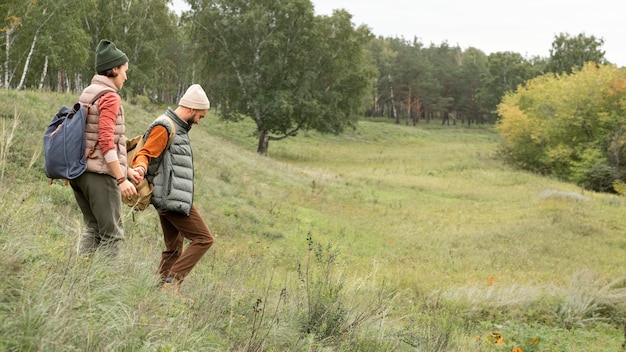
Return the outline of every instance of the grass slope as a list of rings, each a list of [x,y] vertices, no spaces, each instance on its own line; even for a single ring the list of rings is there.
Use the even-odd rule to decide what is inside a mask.
[[[481,351],[521,349],[525,351],[616,351],[624,339],[626,246],[623,199],[611,195],[586,192],[570,184],[510,169],[497,158],[498,137],[489,126],[443,126],[435,124],[410,127],[362,120],[357,129],[336,137],[309,133],[270,144],[269,157],[256,155],[252,123],[224,123],[211,114],[190,132],[196,163],[195,202],[216,236],[216,243],[185,283],[185,293],[197,302],[191,306],[168,300],[152,288],[161,249],[159,223],[153,210],[125,216],[126,242],[120,262],[112,265],[96,258],[90,261],[75,257],[76,239],[82,228],[81,217],[70,190],[58,181],[49,186],[42,171],[41,136],[58,105],[76,100],[75,95],[4,91],[0,91],[0,159],[2,207],[0,214],[0,247],[7,256],[0,267],[8,279],[0,284],[0,350],[171,350],[367,350]],[[139,134],[164,108],[125,102],[128,136]]]

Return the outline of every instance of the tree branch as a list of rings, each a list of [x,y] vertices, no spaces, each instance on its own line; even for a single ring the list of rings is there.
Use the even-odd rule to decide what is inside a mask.
[[[295,137],[300,128],[300,126],[297,126],[296,128],[286,133],[282,136],[278,137],[272,136],[268,136],[268,139],[271,140],[281,140],[290,137]]]

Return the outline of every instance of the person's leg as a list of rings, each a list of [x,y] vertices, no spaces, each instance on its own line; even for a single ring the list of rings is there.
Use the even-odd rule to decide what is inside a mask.
[[[124,238],[124,233],[121,215],[121,199],[120,192],[115,180],[111,176],[87,172],[71,182],[75,196],[83,213],[87,230],[79,242],[79,253],[86,253],[92,252],[97,249],[101,249],[108,255],[113,257],[118,255]]]
[[[97,248],[100,242],[97,240],[98,228],[96,219],[91,211],[88,199],[82,190],[83,184],[85,184],[88,177],[84,174],[74,180],[70,180],[70,184],[73,190],[73,194],[82,213],[85,227],[84,231],[79,236],[77,252],[79,257],[91,255]]]
[[[182,251],[179,256],[169,268],[169,272],[160,271],[162,274],[166,274],[167,277],[180,281],[184,279],[213,244],[214,239],[209,229],[196,208],[192,206],[189,216],[183,214],[169,213],[165,213],[161,216],[166,218],[168,223],[176,229],[180,235],[176,243]],[[182,249],[183,237],[191,241],[183,251]],[[171,231],[172,227],[167,229]]]
[[[159,213],[159,218],[161,225],[164,239],[165,249],[162,253],[161,259],[159,264],[158,271],[162,279],[168,278],[170,270],[181,255],[183,251],[184,237],[180,235],[179,231],[173,223],[169,221],[169,218],[166,213]]]

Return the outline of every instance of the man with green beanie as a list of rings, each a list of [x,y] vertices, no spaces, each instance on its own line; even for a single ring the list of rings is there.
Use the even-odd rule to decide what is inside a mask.
[[[114,257],[119,253],[124,236],[122,221],[122,212],[121,195],[130,196],[136,194],[136,189],[126,176],[136,179],[140,177],[138,173],[127,167],[124,109],[121,105],[121,98],[118,94],[127,79],[128,57],[109,40],[101,40],[96,49],[95,56],[95,67],[97,74],[92,78],[91,83],[81,94],[79,100],[81,104],[89,106],[85,131],[85,153],[87,157],[87,171],[77,178],[70,181],[75,198],[82,212],[85,226],[79,240],[78,249],[79,256],[90,256],[98,250],[109,256]]]

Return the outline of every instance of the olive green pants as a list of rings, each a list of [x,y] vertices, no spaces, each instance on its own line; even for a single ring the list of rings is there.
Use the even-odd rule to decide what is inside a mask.
[[[101,251],[108,256],[115,257],[119,254],[124,237],[124,233],[122,220],[121,195],[115,179],[111,176],[89,172],[85,172],[84,174],[70,182],[76,200],[82,212],[86,229],[81,233],[78,245],[78,256],[90,255],[96,251]]]

